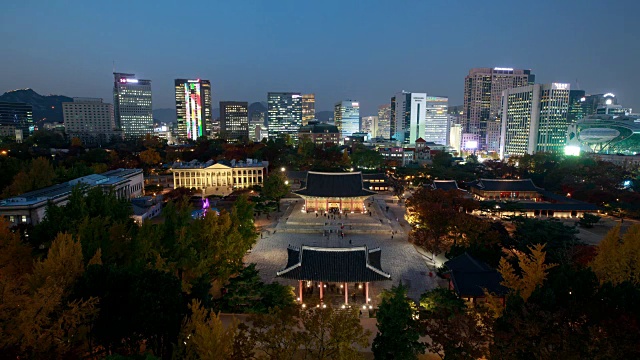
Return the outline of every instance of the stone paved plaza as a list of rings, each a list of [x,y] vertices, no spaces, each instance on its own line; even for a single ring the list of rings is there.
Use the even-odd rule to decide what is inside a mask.
[[[409,297],[416,300],[425,291],[436,287],[435,276],[430,278],[426,260],[407,241],[406,234],[396,220],[395,213],[382,210],[377,201],[369,201],[371,214],[348,214],[334,220],[319,215],[302,213],[302,200],[283,202],[283,211],[276,222],[267,226],[262,226],[262,236],[252,250],[245,258],[245,263],[256,263],[264,282],[275,281],[297,287],[297,282],[276,277],[276,272],[283,269],[287,261],[287,245],[301,246],[344,247],[365,245],[371,248],[380,247],[382,252],[382,269],[391,275],[391,280],[370,284],[370,297],[374,306],[379,303],[379,295],[382,289],[390,289],[392,285],[397,285],[400,281],[409,287]],[[340,235],[341,231],[345,233],[344,239]]]

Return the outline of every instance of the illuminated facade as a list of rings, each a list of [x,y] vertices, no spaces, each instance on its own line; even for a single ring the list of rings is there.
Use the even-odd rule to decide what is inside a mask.
[[[373,137],[381,137],[385,139],[391,139],[390,129],[391,105],[387,104],[378,107],[378,132]]]
[[[178,139],[183,140],[197,140],[199,137],[207,135],[207,130],[211,128],[212,124],[211,105],[211,88],[210,81],[198,79],[193,80],[185,79],[175,79],[175,86],[176,109],[177,121]]]
[[[235,190],[240,189],[249,188],[256,185],[262,185],[264,179],[267,174],[268,162],[264,161],[260,162],[248,158],[246,162],[242,161],[237,162],[234,160],[227,164],[220,163],[216,163],[212,160],[205,163],[192,162],[186,163],[174,163],[171,169],[173,175],[174,185],[174,189],[181,187],[198,190],[207,195],[227,195]]]
[[[503,104],[500,157],[517,156],[539,152],[563,152],[566,140],[570,84],[558,83],[539,84],[504,90],[503,95]]]
[[[114,99],[114,114],[116,125],[123,133],[126,138],[138,138],[153,133],[152,96],[150,80],[135,79],[135,74],[114,73],[114,87],[113,91]]]
[[[307,125],[309,121],[315,120],[315,94],[303,94],[302,97],[302,126]]]
[[[449,137],[449,127],[448,104],[448,97],[426,96],[425,132],[423,138],[425,141],[443,145],[447,145]]]
[[[317,146],[327,147],[326,146],[338,145],[340,140],[340,135],[339,131],[335,125],[319,123],[318,121],[310,121],[307,125],[300,127],[298,138],[301,139],[304,137],[308,138]]]
[[[461,123],[463,128],[463,137],[468,139],[477,138],[479,142],[477,145],[477,150],[487,150],[487,135],[486,131],[487,121],[492,120],[499,120],[501,116],[502,91],[512,88],[530,85],[535,81],[535,76],[531,74],[531,70],[526,70],[495,67],[497,68],[477,68],[471,69],[465,79],[463,114]],[[476,149],[465,148],[462,150],[474,150]],[[477,136],[464,136],[465,134],[475,135]]]
[[[379,132],[378,125],[379,120],[378,116],[365,116],[367,117],[362,117],[362,124],[361,128],[362,132],[368,133],[369,134],[371,138],[375,138]]]
[[[122,131],[116,131],[113,106],[112,104],[104,103],[102,99],[98,98],[73,98],[73,102],[62,103],[65,131],[69,137],[77,137],[85,144],[100,144],[107,143],[113,140],[122,139]]]
[[[360,125],[359,102],[351,100],[347,100],[336,103],[334,107],[334,122],[340,133],[341,140],[342,139],[360,131]]]
[[[427,105],[426,103],[427,93],[413,93],[403,91],[397,94],[392,98],[391,113],[392,138],[404,145],[415,144],[415,140],[424,136],[426,128],[426,113]]]
[[[570,90],[569,95],[568,119],[568,123],[571,124],[575,123],[585,117],[584,105],[586,100],[585,91],[583,90]]]
[[[302,94],[296,93],[268,92],[268,99],[267,119],[268,123],[268,138],[274,140],[280,136],[289,135],[293,141],[297,140],[298,131],[302,123]]]
[[[228,142],[237,141],[249,137],[248,120],[248,102],[224,101],[220,101],[220,122],[221,132]]]

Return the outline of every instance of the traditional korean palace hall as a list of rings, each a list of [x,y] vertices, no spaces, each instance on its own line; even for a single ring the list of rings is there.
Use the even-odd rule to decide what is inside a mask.
[[[321,211],[358,212],[366,212],[365,201],[368,197],[376,194],[376,192],[364,189],[362,172],[336,173],[314,172],[308,171],[306,181],[306,187],[300,190],[293,192],[304,199],[304,206],[303,210],[307,212]]]
[[[361,305],[365,309],[371,309],[371,299],[369,293],[369,282],[391,280],[391,275],[382,270],[381,263],[381,248],[369,249],[365,246],[345,247],[318,247],[306,246],[296,247],[290,245],[287,250],[288,254],[288,260],[284,269],[275,273],[279,277],[298,281],[297,299],[302,306],[306,308],[305,299],[310,303],[327,304],[345,307],[355,304]]]

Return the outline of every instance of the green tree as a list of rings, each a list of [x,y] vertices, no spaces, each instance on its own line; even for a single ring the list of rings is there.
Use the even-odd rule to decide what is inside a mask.
[[[417,359],[419,354],[424,353],[426,346],[419,341],[419,325],[415,317],[416,313],[412,307],[411,301],[406,296],[406,289],[401,283],[398,287],[394,286],[391,291],[385,292],[381,303],[377,312],[377,323],[378,333],[373,341],[372,348],[375,359],[379,360],[394,359]]]
[[[273,310],[267,314],[261,314],[253,315],[248,319],[251,325],[248,330],[250,339],[255,343],[256,359],[282,360],[292,360],[298,358],[300,349],[309,341],[307,335],[302,326],[299,315],[299,308],[295,307],[288,307],[288,308]]]
[[[352,153],[351,158],[352,163],[355,168],[366,169],[377,169],[381,167],[384,162],[383,156],[377,151],[368,149],[364,147],[359,147]]]
[[[56,174],[53,167],[47,158],[39,157],[29,163],[26,169],[19,172],[14,178],[13,182],[5,190],[4,195],[5,197],[18,195],[30,191],[35,190],[52,185],[56,177]]]
[[[280,209],[280,200],[289,193],[290,189],[288,182],[284,173],[280,171],[272,171],[270,175],[265,179],[263,186],[263,194],[266,198],[271,199],[276,201],[278,205],[278,212]]]
[[[516,250],[523,252],[527,252],[531,245],[544,244],[546,253],[550,261],[557,263],[570,263],[572,260],[574,247],[580,243],[576,236],[578,230],[573,227],[567,226],[556,219],[541,220],[533,218],[527,218],[519,216],[513,218],[512,222],[516,227],[515,231],[512,236]]]
[[[591,228],[597,223],[600,221],[601,217],[593,214],[588,213],[584,213],[582,217],[580,218],[579,222],[580,226],[581,226],[585,228]]]
[[[364,359],[356,346],[364,348],[368,347],[370,332],[364,330],[359,320],[358,309],[339,310],[328,307],[318,307],[320,308],[310,309],[301,313],[301,320],[307,335],[308,341],[304,346],[313,359],[323,360],[326,359]]]

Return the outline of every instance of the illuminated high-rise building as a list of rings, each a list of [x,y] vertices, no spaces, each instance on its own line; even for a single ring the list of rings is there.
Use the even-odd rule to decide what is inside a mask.
[[[378,107],[378,131],[375,137],[381,137],[385,139],[390,139],[391,135],[390,134],[390,126],[391,108],[391,104],[386,104]]]
[[[448,145],[449,133],[448,97],[432,96],[426,96],[425,132],[423,138],[425,141],[443,145]]]
[[[461,123],[463,130],[463,150],[476,150],[471,146],[476,146],[478,150],[487,151],[487,121],[499,120],[501,116],[501,97],[504,90],[533,84],[535,80],[535,75],[531,74],[531,70],[495,67],[497,68],[477,68],[471,69],[465,79],[463,114]],[[473,144],[465,148],[466,144]]]
[[[397,94],[392,98],[391,109],[391,114],[392,138],[403,144],[414,144],[418,138],[424,137],[425,133],[426,119],[426,101],[427,93],[413,93],[404,91]]]
[[[302,95],[299,93],[283,92],[268,92],[267,109],[268,135],[269,139],[275,139],[281,136],[289,135],[293,141],[297,140],[298,131],[302,123]]]
[[[196,140],[200,137],[207,135],[207,131],[212,128],[211,97],[211,85],[209,80],[193,79],[175,79],[175,86],[176,109],[177,121],[178,139],[183,140]]]
[[[378,127],[378,123],[379,121],[378,116],[367,116],[362,118],[361,132],[368,133],[371,138],[375,138],[379,132]]]
[[[586,100],[585,91],[583,90],[570,90],[569,95],[568,121],[569,124],[573,124],[585,117],[585,107],[584,105]]]
[[[62,104],[63,108],[64,125],[65,133],[71,138],[75,137],[80,139],[85,144],[102,144],[117,140],[122,140],[122,131],[116,131],[114,116],[113,104],[103,103],[103,99],[99,98],[73,98],[73,102],[66,102]]]
[[[228,142],[238,141],[249,137],[248,118],[248,102],[228,101],[220,101],[220,124],[222,136],[227,139]]]
[[[136,79],[135,74],[114,73],[114,87],[113,91],[114,99],[114,116],[116,125],[123,133],[126,138],[138,138],[153,133],[152,96],[150,80]]]
[[[504,90],[502,98],[502,125],[500,151],[500,157],[519,156],[526,154],[533,154],[537,152],[563,152],[568,128],[569,84],[563,83],[554,83],[550,84],[538,84]]]
[[[334,109],[334,122],[340,133],[341,139],[342,139],[360,131],[360,123],[359,102],[351,100],[347,100],[336,103]]]
[[[302,94],[302,126],[307,125],[309,121],[315,120],[315,94]]]
[[[0,136],[5,137],[10,137],[15,139],[19,142],[28,137],[30,133],[34,130],[33,112],[32,105],[24,103],[4,102],[0,102]]]

